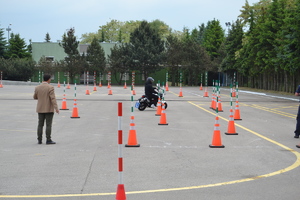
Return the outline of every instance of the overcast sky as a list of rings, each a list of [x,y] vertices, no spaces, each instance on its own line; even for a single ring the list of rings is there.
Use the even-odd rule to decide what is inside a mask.
[[[164,22],[174,30],[182,31],[183,27],[191,29],[196,28],[200,25],[214,19],[220,20],[221,25],[225,27],[225,22],[232,22],[236,20],[246,0],[0,0],[0,28],[4,28],[6,39],[9,33],[6,30],[10,24],[11,32],[15,34],[19,33],[21,37],[25,39],[28,45],[29,38],[34,42],[44,42],[47,31],[50,35],[51,41],[55,42],[61,39],[66,30],[72,27],[75,27],[75,34],[79,41],[83,33],[97,32],[99,27],[114,19],[121,21],[138,20],[146,20],[149,22],[158,19]],[[248,0],[249,4],[257,3],[260,0]]]

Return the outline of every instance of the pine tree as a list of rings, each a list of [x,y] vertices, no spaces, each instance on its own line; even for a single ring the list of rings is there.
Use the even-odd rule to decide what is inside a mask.
[[[106,64],[105,53],[103,49],[100,45],[95,36],[90,46],[89,47],[88,45],[86,58],[90,65],[89,70],[92,71],[103,72],[105,68]]]
[[[221,45],[224,41],[224,32],[221,26],[219,21],[214,19],[214,20],[208,22],[207,26],[205,30],[204,39],[203,45],[208,53],[211,57],[211,60],[213,60],[219,56],[219,55],[218,51]]]
[[[45,42],[52,42],[50,41],[51,39],[50,34],[47,32],[45,38]]]
[[[26,44],[24,40],[24,39],[21,38],[19,34],[14,35],[12,32],[9,42],[8,49],[6,53],[6,56],[9,58],[31,58],[31,54],[28,51],[27,45]]]
[[[76,38],[75,34],[75,30],[74,28],[70,28],[67,33],[62,36],[62,41],[59,45],[63,47],[64,48],[64,52],[68,55],[67,56],[65,59],[66,64],[65,65],[65,71],[69,72],[71,80],[71,82],[76,74],[81,74],[82,70],[82,65],[86,63],[82,63],[82,59],[79,53],[78,48],[79,43]]]
[[[151,28],[147,21],[142,21],[139,27],[134,30],[130,37],[130,42],[131,46],[130,51],[132,54],[132,61],[133,59],[132,67],[137,70],[143,72],[145,80],[149,74],[155,72],[161,68],[159,64],[162,64],[163,61],[164,43],[161,39],[156,29]]]
[[[232,70],[234,71],[238,69],[239,67],[239,65],[237,63],[237,53],[242,47],[243,32],[243,28],[239,19],[236,22],[232,24],[227,37],[225,41],[225,49],[227,54],[225,58],[222,63],[223,69],[226,70]]]

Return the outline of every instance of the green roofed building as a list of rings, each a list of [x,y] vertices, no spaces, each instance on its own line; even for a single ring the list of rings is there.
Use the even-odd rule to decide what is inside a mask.
[[[56,61],[58,62],[64,60],[67,55],[64,51],[64,48],[59,45],[59,42],[32,42],[32,57],[37,64],[43,56],[49,61],[52,62]],[[52,74],[52,82],[57,83],[58,81],[62,82],[63,80],[67,80],[68,72],[57,71]],[[116,45],[121,45],[121,43],[99,43],[103,49],[105,53],[106,59],[108,59],[108,57],[111,53],[111,49]],[[82,72],[82,74],[79,74],[74,77],[74,81],[78,84],[82,84],[86,82],[86,72]],[[135,71],[135,84],[139,85],[143,85],[145,80],[141,73],[139,71]],[[159,72],[149,75],[156,78],[156,80],[165,80],[166,75],[166,69],[164,69]],[[96,74],[96,82],[99,83],[101,76],[101,81],[107,84],[108,78],[108,71],[104,71],[102,75]],[[40,82],[43,72],[37,68],[37,70],[31,80],[31,81],[36,82]],[[81,55],[84,53],[86,56],[87,49],[90,44],[78,44],[78,50]],[[132,72],[127,73],[129,74],[123,75],[122,79],[131,82],[132,80]],[[115,75],[110,76],[112,84],[117,84],[116,77]],[[89,82],[93,81],[93,72],[90,71]],[[109,66],[106,67],[109,69]]]
[[[58,61],[63,60],[67,55],[64,51],[63,47],[60,46],[58,42],[33,42],[32,45],[32,56],[34,60],[34,61],[39,62],[40,58],[44,56],[50,60],[54,61]],[[100,43],[100,44],[104,51],[107,59],[108,57],[109,56],[111,52],[111,47],[112,49],[115,45],[119,45],[121,43]],[[87,49],[90,44],[79,44],[78,49],[81,55],[84,53],[86,54]]]

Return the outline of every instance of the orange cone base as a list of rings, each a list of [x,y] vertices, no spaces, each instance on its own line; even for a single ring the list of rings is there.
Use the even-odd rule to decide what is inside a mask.
[[[226,146],[222,145],[218,146],[210,145],[208,146],[211,148],[224,148]]]
[[[86,95],[90,95],[90,91],[88,90],[86,90]]]
[[[62,106],[60,110],[70,110],[68,109],[67,108],[66,101],[63,101],[62,104]]]
[[[167,123],[158,123],[158,125],[170,125]]]
[[[3,88],[2,84],[1,86],[0,84],[0,88]]]
[[[126,196],[125,191],[124,184],[118,184],[116,196],[116,200],[126,200]]]
[[[69,117],[72,118],[81,118],[79,116],[77,117]]]
[[[78,111],[77,107],[75,108],[73,108],[72,115],[70,118],[80,118],[78,115]]]
[[[128,144],[125,145],[125,147],[140,147],[140,144],[137,143],[136,130],[129,130]]]
[[[161,116],[161,106],[159,106],[157,107],[157,111],[155,115],[156,116]]]
[[[126,144],[125,147],[140,147],[140,144],[132,145]]]
[[[208,146],[211,148],[223,148],[226,146],[222,145],[221,139],[220,130],[214,130],[213,140],[211,145]]]
[[[212,107],[210,108],[216,111],[216,108],[212,108]],[[218,112],[223,112],[223,110],[218,110]]]
[[[238,135],[238,133],[229,133],[227,132],[224,134],[229,135]]]
[[[206,92],[203,97],[209,97],[208,93]]]
[[[168,125],[168,123],[158,123],[158,125]]]
[[[182,92],[180,92],[178,97],[183,97],[183,96]]]
[[[94,85],[93,91],[97,91],[96,85],[95,87]]]
[[[112,95],[112,90],[109,90],[109,91],[108,95]]]

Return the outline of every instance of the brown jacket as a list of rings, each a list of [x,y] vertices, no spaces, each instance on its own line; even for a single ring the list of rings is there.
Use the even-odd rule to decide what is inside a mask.
[[[33,98],[38,100],[36,110],[37,113],[45,113],[54,112],[54,110],[58,110],[54,89],[55,88],[46,82],[43,82],[42,84],[36,87],[34,93]]]

